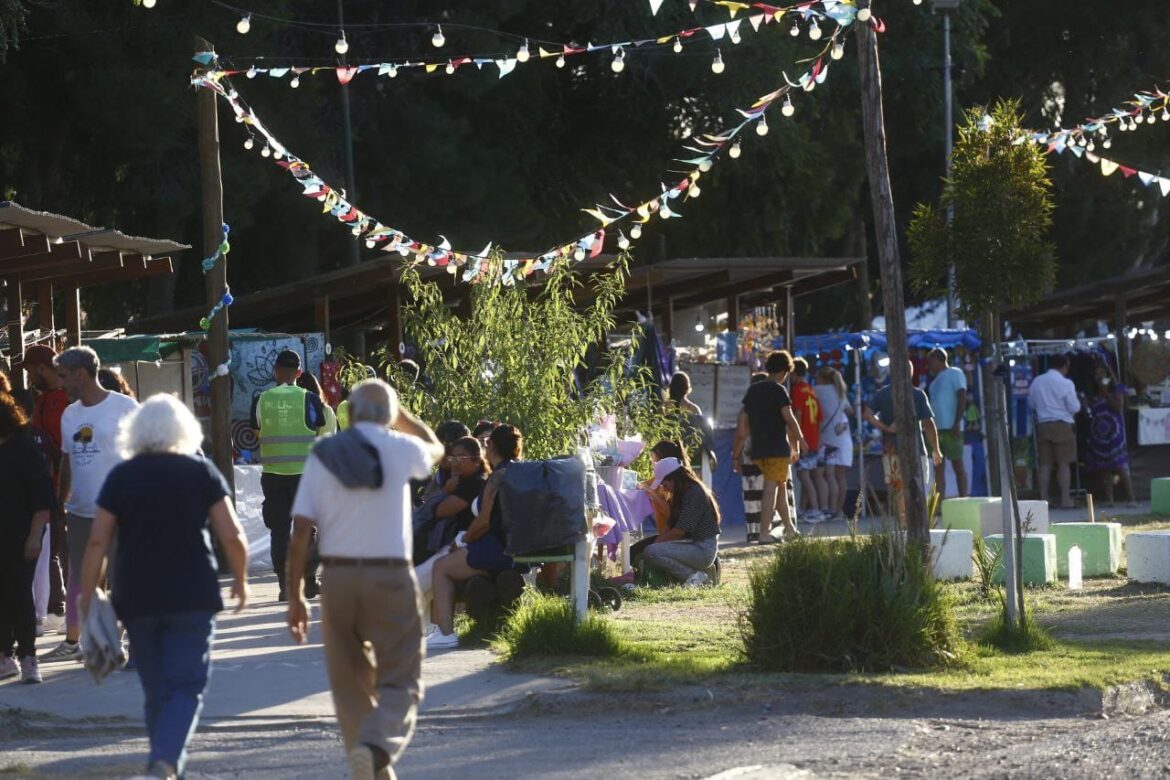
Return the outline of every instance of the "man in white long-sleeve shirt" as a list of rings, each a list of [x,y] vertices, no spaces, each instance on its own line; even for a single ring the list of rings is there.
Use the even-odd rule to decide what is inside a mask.
[[[1052,466],[1056,467],[1062,508],[1072,507],[1070,495],[1070,466],[1077,458],[1074,416],[1082,407],[1072,380],[1067,379],[1068,361],[1065,355],[1057,355],[1051,358],[1048,371],[1034,380],[1029,390],[1029,405],[1035,414],[1039,463],[1039,486],[1042,499],[1048,500]]]

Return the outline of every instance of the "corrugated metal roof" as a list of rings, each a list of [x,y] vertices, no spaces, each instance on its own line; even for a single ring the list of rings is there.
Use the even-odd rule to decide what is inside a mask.
[[[166,254],[192,248],[187,245],[168,240],[130,236],[113,229],[93,227],[72,218],[48,212],[31,210],[12,201],[0,201],[0,229],[20,228],[26,231],[45,235],[55,240],[77,241],[87,248],[96,251],[115,251],[132,252],[149,256]]]

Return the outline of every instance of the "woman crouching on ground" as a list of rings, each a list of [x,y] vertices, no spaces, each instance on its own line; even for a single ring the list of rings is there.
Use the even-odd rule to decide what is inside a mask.
[[[718,550],[720,514],[714,498],[694,472],[677,458],[665,458],[655,463],[652,489],[666,484],[670,491],[670,513],[667,529],[658,535],[654,543],[646,547],[643,556],[643,562],[690,586],[706,584],[709,578],[705,570],[714,564]]]
[[[150,747],[148,766],[152,777],[183,777],[187,746],[196,726],[210,672],[210,651],[217,612],[223,609],[215,557],[207,530],[213,530],[235,577],[231,589],[238,613],[247,604],[247,544],[231,503],[227,484],[213,463],[194,454],[202,443],[202,428],[189,410],[170,395],[155,395],[123,421],[118,444],[129,459],[112,469],[99,494],[97,511],[82,566],[80,606],[84,616],[106,567],[106,557],[116,534],[117,544],[113,564],[113,605],[130,638],[145,699],[145,715]]]
[[[496,501],[496,496],[505,471],[512,463],[522,458],[523,437],[519,429],[509,424],[502,424],[493,429],[488,438],[486,456],[492,470],[480,498],[478,514],[465,534],[466,547],[453,552],[436,562],[433,569],[432,617],[437,628],[427,639],[428,650],[451,648],[458,646],[458,638],[454,631],[454,614],[455,592],[457,584],[480,575],[494,576],[513,567],[512,559],[505,554],[506,539],[501,510]]]

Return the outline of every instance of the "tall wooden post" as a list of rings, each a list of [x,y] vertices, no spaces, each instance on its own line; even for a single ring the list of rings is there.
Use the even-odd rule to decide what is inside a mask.
[[[878,248],[891,380],[897,425],[901,435],[897,436],[897,455],[903,476],[904,487],[905,519],[910,540],[925,546],[929,542],[928,521],[925,502],[926,488],[917,438],[913,433],[917,424],[913,397],[903,290],[903,282],[892,191],[889,174],[877,35],[868,23],[857,23],[855,27],[858,46],[864,132],[870,190]]]
[[[66,322],[67,340],[68,346],[81,346],[81,328],[79,288],[75,285],[67,284],[63,291]]]
[[[19,275],[15,275],[6,278],[7,312],[7,330],[10,358],[14,364],[22,362],[24,357],[24,338],[22,304],[22,287]],[[23,370],[13,369],[11,378],[13,386],[18,389],[23,389],[25,385]]]
[[[784,348],[791,353],[795,350],[796,329],[795,316],[795,302],[791,286],[784,286],[783,311],[783,320]]]
[[[55,321],[53,307],[53,292],[52,281],[41,281],[38,286],[38,326],[40,330],[51,334],[55,329]],[[49,344],[55,348],[55,344]]]
[[[204,257],[215,255],[222,240],[223,208],[223,192],[220,161],[216,94],[210,90],[202,89],[197,92],[198,110],[198,139],[201,175]],[[234,477],[231,436],[231,378],[213,376],[210,382],[211,437],[213,461],[234,491]],[[229,355],[229,340],[228,307],[223,307],[212,320],[208,335],[208,353],[211,370],[227,362]],[[212,270],[205,274],[208,311],[222,299],[227,290],[227,257],[220,257]],[[196,36],[195,52],[213,51],[212,44]]]
[[[668,348],[672,345],[675,336],[674,315],[673,297],[668,296],[662,311],[662,338],[665,344]]]

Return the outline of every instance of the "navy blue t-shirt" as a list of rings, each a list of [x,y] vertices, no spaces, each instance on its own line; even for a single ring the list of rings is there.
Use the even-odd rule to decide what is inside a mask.
[[[97,504],[117,518],[117,546],[113,570],[113,604],[120,619],[126,621],[134,618],[194,611],[222,611],[217,566],[210,539],[209,508],[229,494],[227,483],[212,462],[194,456],[166,453],[147,453],[115,466],[104,483]]]

